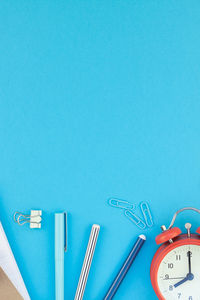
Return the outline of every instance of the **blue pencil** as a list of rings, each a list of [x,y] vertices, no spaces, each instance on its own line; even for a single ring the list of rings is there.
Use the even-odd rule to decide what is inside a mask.
[[[110,300],[113,298],[117,291],[119,287],[126,275],[136,257],[143,245],[146,240],[146,238],[144,235],[140,235],[137,240],[132,249],[119,272],[115,278],[106,295],[104,298],[104,300]]]

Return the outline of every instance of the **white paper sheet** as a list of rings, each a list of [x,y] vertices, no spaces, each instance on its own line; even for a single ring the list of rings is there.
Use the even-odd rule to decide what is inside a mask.
[[[27,290],[22,277],[19,270],[13,254],[11,249],[4,231],[1,222],[0,223],[0,265],[18,291],[24,299],[25,300],[30,300],[30,297]]]

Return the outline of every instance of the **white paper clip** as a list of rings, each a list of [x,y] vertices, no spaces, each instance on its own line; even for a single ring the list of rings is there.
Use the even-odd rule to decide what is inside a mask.
[[[125,216],[139,228],[143,230],[144,229],[146,228],[146,225],[141,218],[140,218],[130,210],[126,210],[124,214],[125,214]]]
[[[21,212],[16,212],[14,215],[14,221],[20,225],[21,226],[27,223],[31,224],[30,225],[30,228],[41,228],[42,214],[42,210],[31,210],[31,211],[30,215],[19,213]]]
[[[148,227],[152,227],[154,223],[153,220],[150,208],[148,203],[146,202],[141,202],[140,207],[146,223]]]
[[[134,210],[135,208],[135,204],[133,204],[129,202],[126,200],[124,200],[116,198],[109,198],[108,200],[108,204],[113,207],[118,208],[130,210]]]

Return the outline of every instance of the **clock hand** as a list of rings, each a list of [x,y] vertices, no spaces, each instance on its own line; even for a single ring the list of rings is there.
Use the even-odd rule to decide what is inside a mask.
[[[175,288],[184,283],[187,281],[188,281],[187,275],[186,277],[177,283],[175,284],[174,285]]]
[[[189,272],[184,279],[183,279],[174,285],[175,288],[189,280],[191,280],[189,281],[193,280],[194,276],[191,272],[191,255],[192,255],[191,251],[188,251],[187,254],[188,258],[188,262]]]
[[[191,251],[188,251],[187,253],[188,259],[189,273],[190,275],[191,273],[191,253],[192,255]]]
[[[188,281],[190,281],[194,279],[194,275],[192,273],[188,273],[185,278],[180,281],[174,285],[175,288],[184,283]]]
[[[180,279],[184,279],[186,277],[177,277],[169,278],[171,277],[167,277],[162,280],[173,280]]]

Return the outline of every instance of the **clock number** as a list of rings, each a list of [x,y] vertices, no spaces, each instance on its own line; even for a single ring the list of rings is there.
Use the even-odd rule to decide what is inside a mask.
[[[178,299],[182,298],[181,297],[181,293],[178,293]]]
[[[193,299],[192,296],[191,297],[190,295],[188,300],[192,300]]]
[[[172,269],[174,267],[173,263],[168,263],[168,269]]]
[[[169,279],[169,275],[167,273],[165,276],[165,280],[168,280]]]
[[[176,261],[180,261],[181,259],[181,255],[176,255]]]
[[[169,287],[169,291],[173,291],[173,286],[171,284]]]

